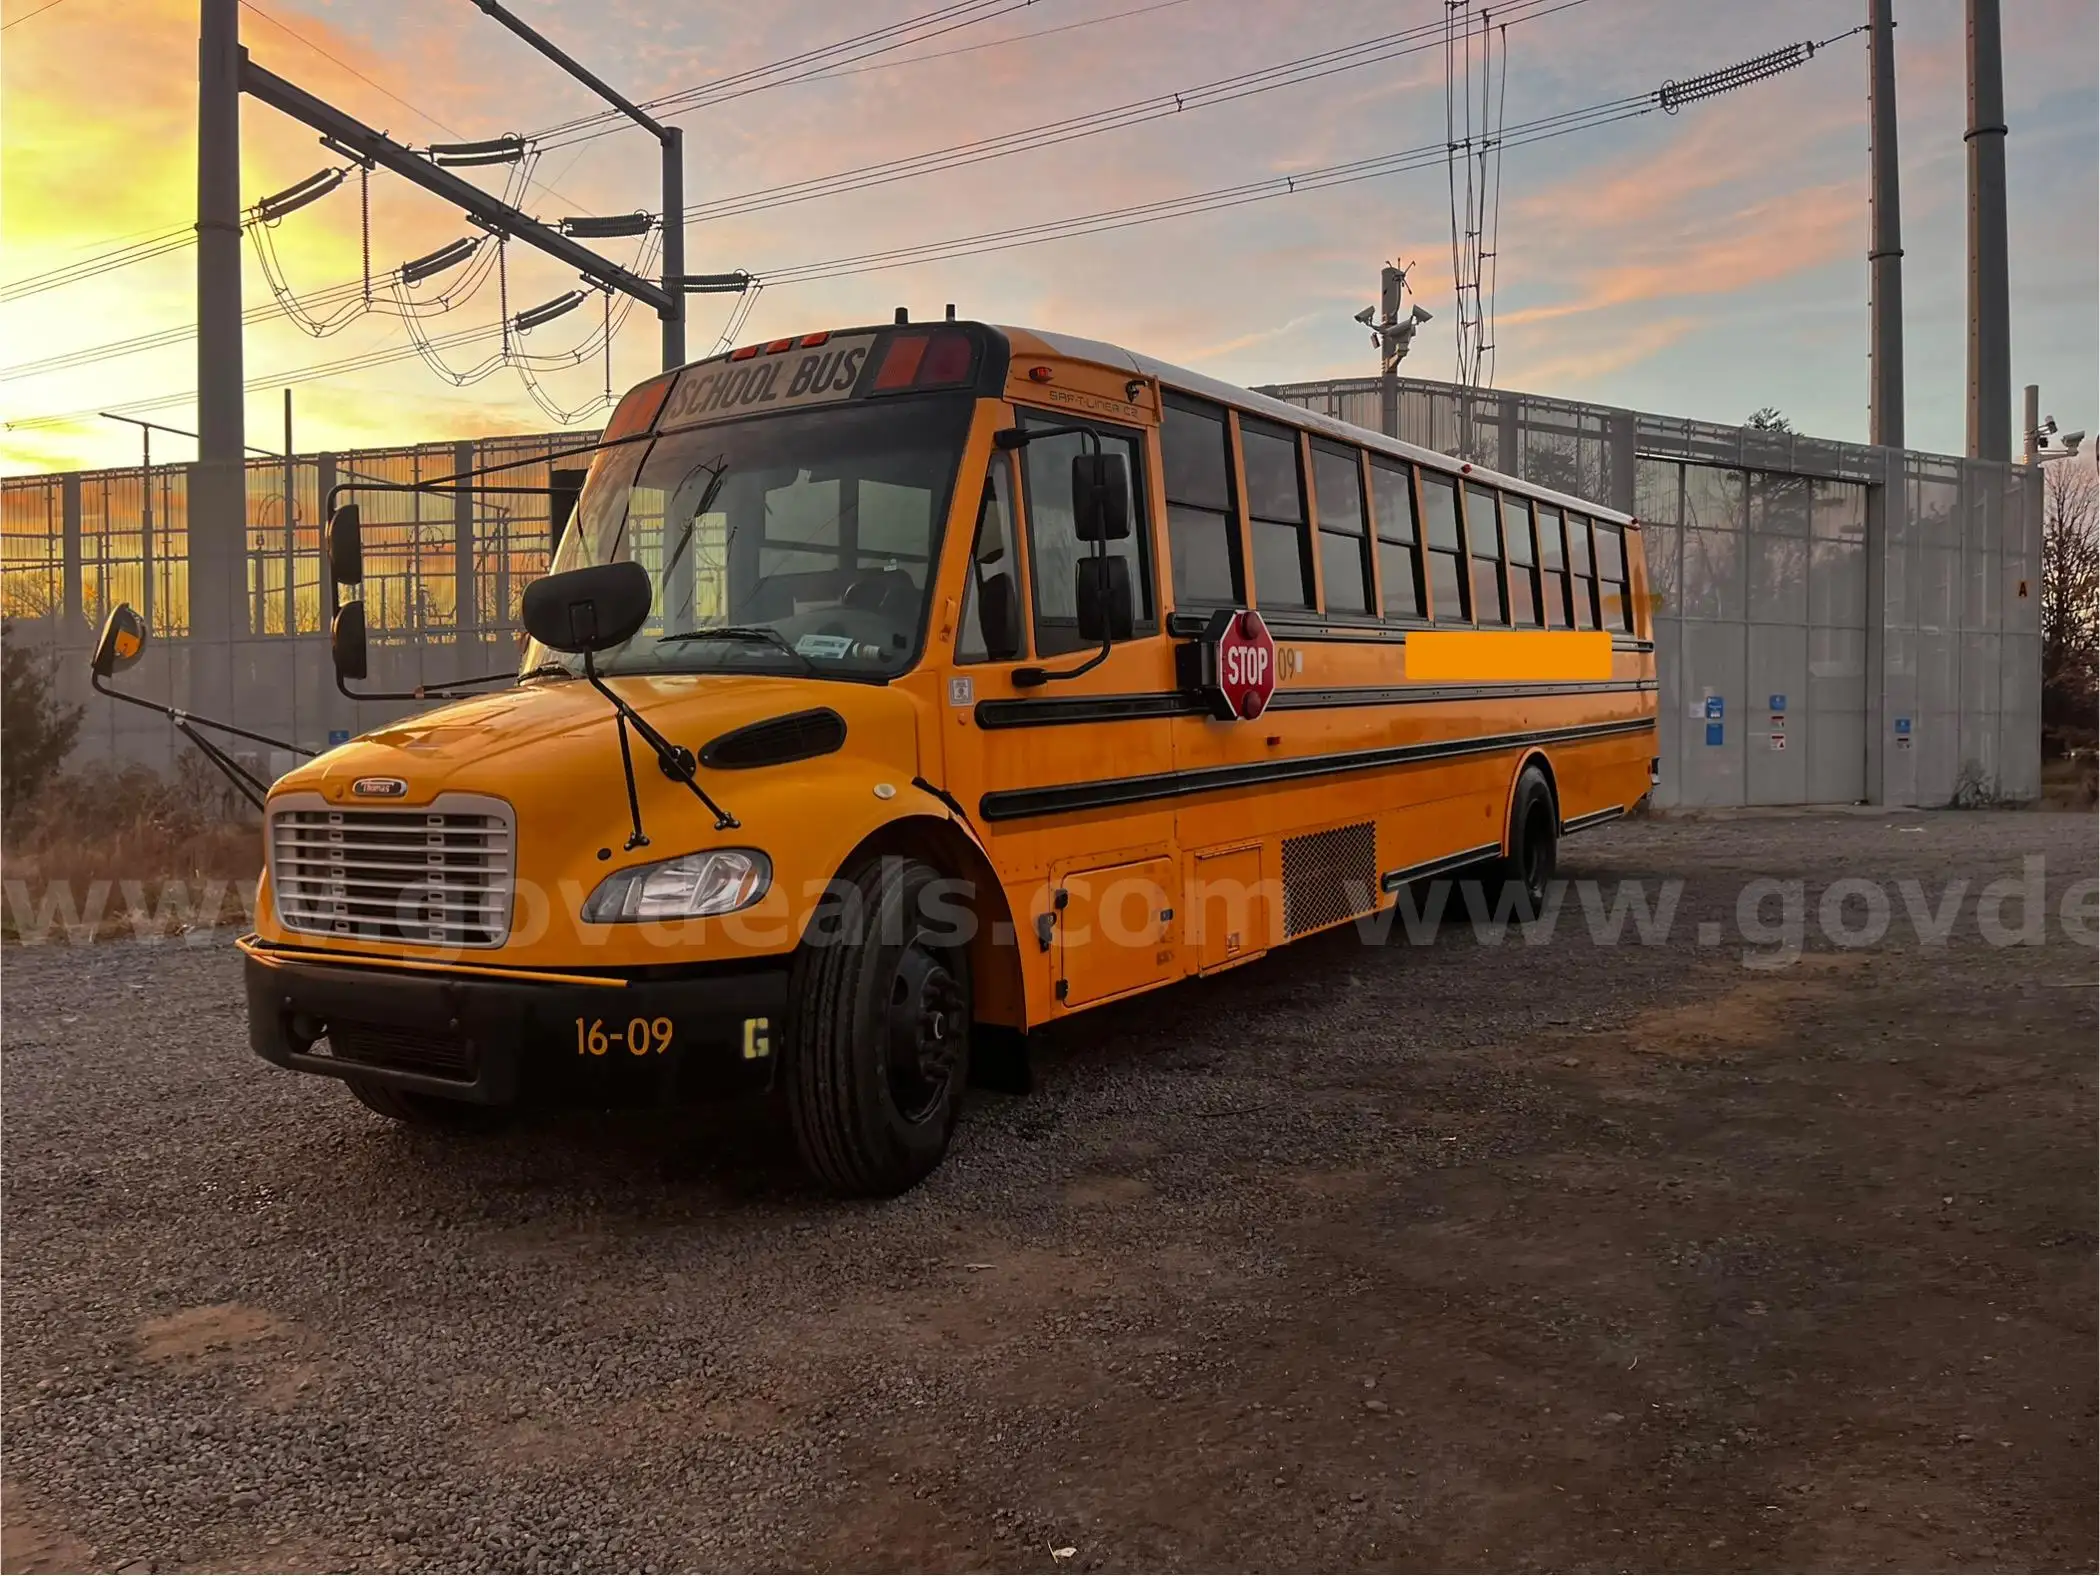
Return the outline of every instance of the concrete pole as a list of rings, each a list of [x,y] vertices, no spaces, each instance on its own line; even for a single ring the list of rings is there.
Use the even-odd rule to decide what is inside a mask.
[[[1904,445],[1904,372],[1901,243],[1892,0],[1868,0],[1870,74],[1871,174],[1869,442],[1898,449]]]
[[[2031,466],[2037,464],[2041,442],[2039,395],[2038,385],[2028,384],[2023,389],[2023,434],[2025,463]]]
[[[686,357],[686,303],[681,281],[684,271],[683,154],[682,128],[665,126],[662,133],[662,287],[670,299],[662,320],[662,365],[666,370],[684,364]]]
[[[1971,458],[2004,461],[2011,459],[2011,410],[2008,259],[2001,31],[1998,0],[1966,0],[1967,44],[1968,333],[1967,352],[1967,451]]]
[[[246,509],[241,274],[239,0],[200,0],[197,296],[198,456],[188,497],[190,627],[193,644],[228,642],[247,621],[247,597],[235,590],[246,552]],[[194,663],[192,705],[203,711],[231,702],[230,645],[224,665],[216,660]]]

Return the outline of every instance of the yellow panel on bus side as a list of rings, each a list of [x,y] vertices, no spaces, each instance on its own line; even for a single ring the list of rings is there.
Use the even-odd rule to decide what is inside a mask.
[[[1058,996],[1064,1008],[1076,1007],[1175,978],[1180,972],[1176,933],[1177,871],[1173,859],[1157,858],[1062,874],[1056,881]]]
[[[1259,845],[1197,856],[1192,862],[1192,874],[1186,895],[1184,934],[1197,955],[1198,973],[1207,973],[1251,960],[1268,950],[1272,920],[1271,894],[1263,882],[1262,849]]]

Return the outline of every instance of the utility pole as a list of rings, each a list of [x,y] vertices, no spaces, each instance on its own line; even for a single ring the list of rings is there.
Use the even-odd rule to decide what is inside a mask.
[[[1969,457],[2003,461],[2011,459],[2009,300],[2002,53],[1999,0],[1966,0],[1968,261],[1967,450]]]
[[[662,160],[662,226],[661,249],[662,287],[671,304],[662,312],[662,365],[665,370],[682,365],[686,359],[686,313],[684,276],[683,129],[664,125],[660,129]]]
[[[662,325],[662,357],[665,370],[684,364],[685,354],[682,130],[659,122],[512,13],[496,0],[473,0],[478,7],[657,138],[662,148],[662,303],[657,306]]]
[[[235,609],[245,623],[246,598],[233,595],[234,573],[245,553],[244,397],[240,177],[240,105],[242,52],[239,36],[239,0],[200,0],[198,131],[197,367],[199,451],[189,495],[189,625],[194,637],[237,634]],[[205,690],[194,698],[201,707],[225,700]]]
[[[1378,308],[1366,308],[1356,315],[1356,320],[1372,330],[1373,342],[1380,354],[1381,429],[1387,436],[1398,437],[1398,404],[1397,363],[1407,355],[1420,324],[1433,316],[1417,304],[1404,318],[1401,312],[1409,268],[1387,263],[1381,270],[1381,296]]]
[[[1869,443],[1899,448],[1904,445],[1904,359],[1898,151],[1892,0],[1867,0],[1870,71],[1870,156],[1871,170]]]

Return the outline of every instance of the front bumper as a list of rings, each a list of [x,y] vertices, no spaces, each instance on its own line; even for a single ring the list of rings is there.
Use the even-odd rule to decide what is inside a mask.
[[[275,948],[248,937],[242,940],[251,1047],[263,1059],[282,1067],[476,1103],[663,1103],[769,1087],[788,996],[786,964],[708,965],[653,971],[645,978],[579,975],[506,978],[495,968],[456,973],[408,969],[383,959],[325,959],[307,949]]]

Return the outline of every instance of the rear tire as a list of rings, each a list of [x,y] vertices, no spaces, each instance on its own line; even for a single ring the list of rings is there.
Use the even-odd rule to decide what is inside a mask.
[[[351,1078],[344,1080],[353,1096],[368,1109],[402,1125],[424,1129],[463,1132],[487,1132],[506,1126],[512,1114],[509,1107],[468,1102],[399,1089],[363,1079]]]
[[[888,854],[850,871],[822,902],[793,967],[783,1089],[797,1148],[808,1169],[831,1189],[854,1196],[891,1196],[907,1190],[933,1171],[944,1156],[958,1115],[969,1069],[971,983],[966,939],[937,910],[939,871],[922,861]]]
[[[1498,908],[1506,895],[1511,902],[1512,917],[1521,921],[1536,919],[1542,912],[1557,863],[1558,809],[1552,787],[1542,768],[1533,763],[1519,777],[1512,804],[1507,855],[1497,861],[1490,890]]]

